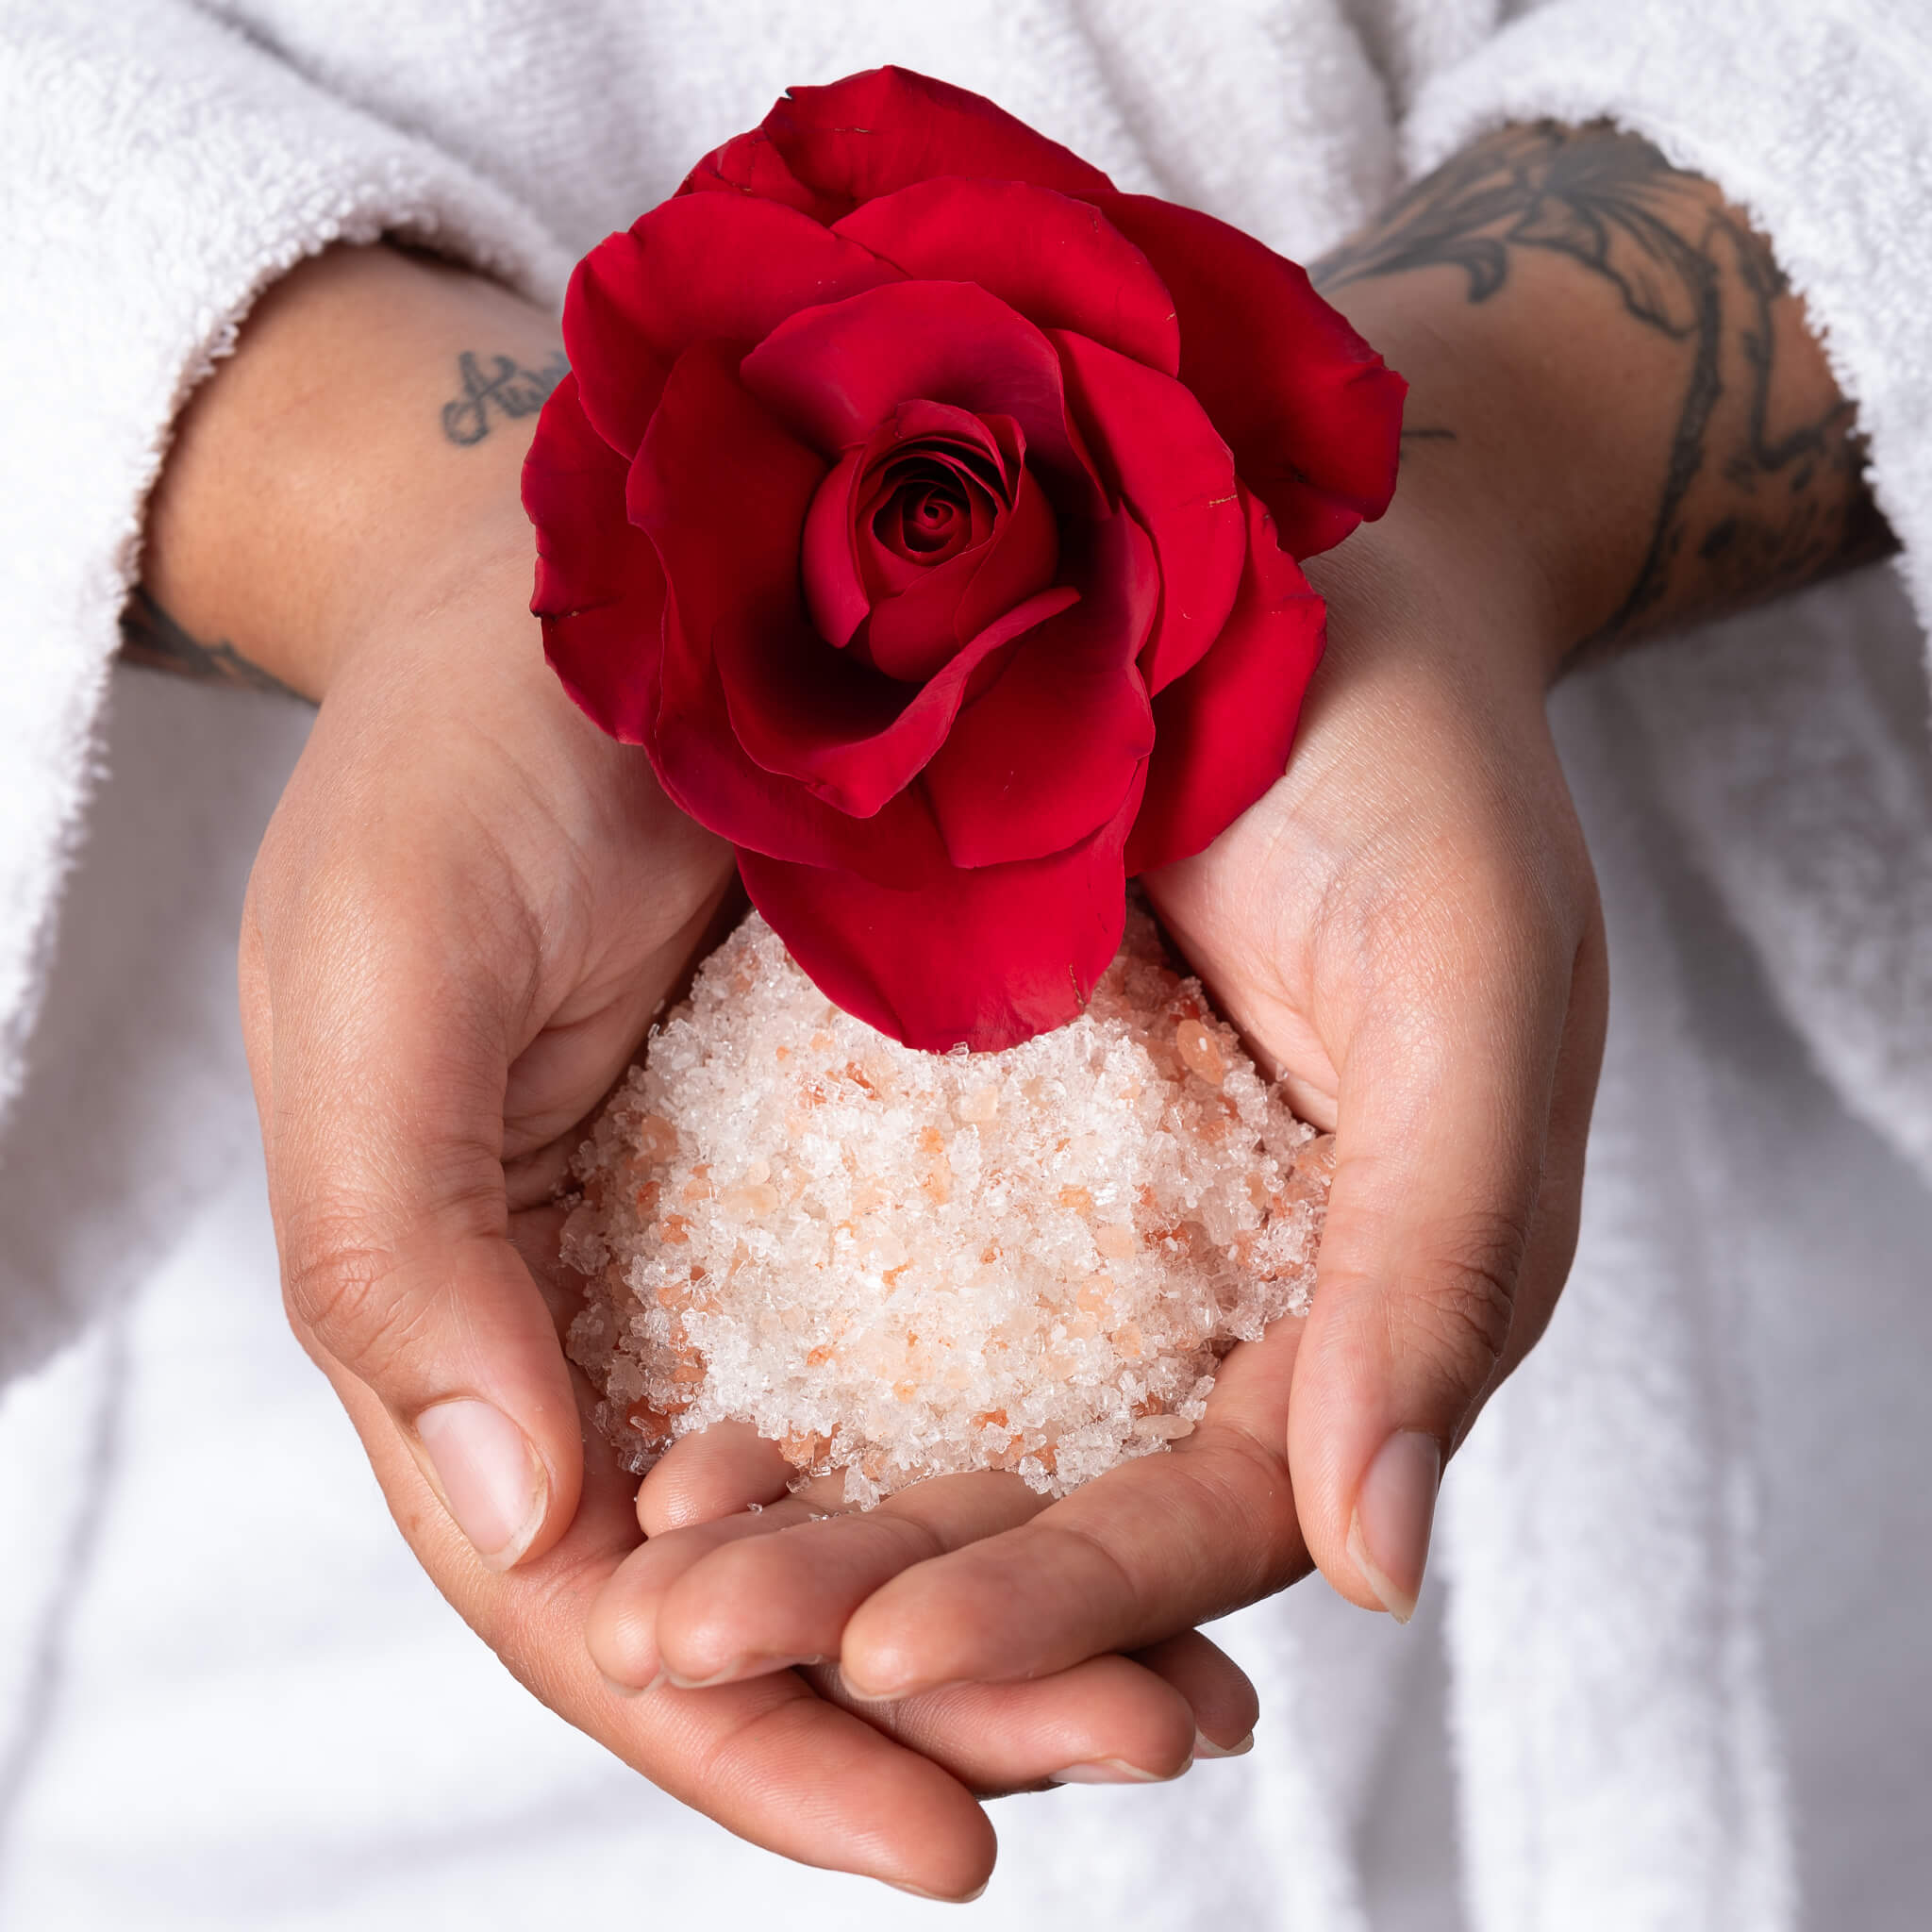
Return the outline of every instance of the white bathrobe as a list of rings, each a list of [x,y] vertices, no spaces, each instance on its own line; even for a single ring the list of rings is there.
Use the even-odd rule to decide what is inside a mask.
[[[1308,1585],[1223,1627],[1266,1702],[1256,1754],[1155,1790],[1073,1790],[995,1807],[1006,1853],[980,1916],[1005,1925],[1631,1931],[1923,1926],[1932,1909],[1932,1654],[1921,1634],[1932,1580],[1932,774],[1920,625],[1932,610],[1932,20],[1922,0],[964,0],[915,8],[844,0],[0,0],[0,578],[8,618],[0,755],[0,1923],[29,1932],[134,1928],[902,1925],[933,1908],[755,1853],[652,1791],[527,1699],[439,1602],[391,1529],[344,1421],[283,1329],[233,1004],[232,939],[248,857],[307,727],[297,706],[109,669],[143,510],[175,413],[264,285],[333,240],[408,235],[555,301],[569,262],[793,83],[897,59],[986,92],[1138,188],[1199,204],[1306,258],[1482,128],[1514,118],[1615,118],[1724,186],[1770,234],[1856,401],[1903,561],[1634,658],[1560,692],[1558,726],[1605,888],[1616,991],[1575,1276],[1548,1337],[1451,1469],[1424,1615],[1405,1633]]]

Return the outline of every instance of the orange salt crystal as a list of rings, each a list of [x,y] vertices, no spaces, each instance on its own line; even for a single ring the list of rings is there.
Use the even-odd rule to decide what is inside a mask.
[[[630,1405],[625,1412],[626,1424],[656,1447],[669,1442],[671,1436],[670,1420],[647,1402],[640,1401]]]
[[[669,1121],[658,1115],[647,1114],[639,1119],[635,1131],[635,1160],[651,1165],[664,1164],[675,1156],[678,1143],[677,1132]]]
[[[1227,1072],[1226,1064],[1217,1041],[1197,1017],[1182,1019],[1175,1030],[1175,1045],[1181,1058],[1191,1071],[1209,1086],[1220,1087]]]
[[[775,1211],[781,1203],[778,1191],[768,1181],[741,1182],[722,1190],[718,1196],[719,1209],[734,1220],[761,1220]]]
[[[682,1215],[672,1214],[666,1216],[657,1224],[654,1231],[659,1241],[668,1245],[683,1245],[689,1242],[690,1221]]]
[[[1194,1433],[1195,1424],[1183,1417],[1162,1413],[1150,1413],[1138,1418],[1131,1428],[1133,1436],[1141,1441],[1178,1441]]]
[[[832,1358],[834,1351],[829,1345],[818,1344],[808,1350],[806,1358],[808,1367],[822,1366]]]
[[[977,1124],[991,1124],[998,1115],[998,1091],[989,1084],[977,1088],[961,1097],[956,1109],[961,1121]]]
[[[919,1130],[918,1142],[920,1150],[925,1157],[925,1170],[921,1182],[922,1191],[937,1205],[945,1205],[951,1197],[951,1170],[942,1137],[937,1127],[928,1125]]]
[[[1108,1224],[1095,1230],[1094,1241],[1097,1251],[1108,1259],[1118,1261],[1129,1259],[1139,1251],[1139,1241],[1131,1226],[1119,1224]]]
[[[1062,1208],[1074,1211],[1091,1219],[1094,1206],[1091,1192],[1085,1187],[1074,1185],[1060,1188],[1058,1198],[1058,1205]]]
[[[1008,1426],[1007,1410],[1002,1407],[976,1414],[971,1419],[971,1425],[976,1428],[995,1427],[1004,1430]]]

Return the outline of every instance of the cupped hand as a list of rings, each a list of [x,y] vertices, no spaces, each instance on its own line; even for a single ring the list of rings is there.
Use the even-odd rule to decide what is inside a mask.
[[[1311,1310],[1226,1357],[1203,1424],[1169,1453],[1128,1463],[1011,1528],[947,1548],[922,1532],[914,1490],[897,1522],[803,1524],[775,1538],[717,1533],[633,1557],[591,1615],[592,1641],[613,1673],[628,1655],[686,1680],[754,1674],[800,1654],[835,1657],[851,1691],[887,1701],[954,1684],[1011,1682],[1144,1645],[1277,1590],[1318,1564],[1343,1595],[1406,1620],[1416,1605],[1441,1468],[1493,1388],[1523,1358],[1551,1315],[1574,1244],[1585,1141],[1607,1011],[1603,935],[1591,870],[1543,717],[1545,658],[1524,615],[1421,515],[1397,514],[1324,561],[1331,641],[1287,776],[1208,851],[1144,882],[1168,928],[1300,1114],[1336,1134],[1334,1181]]]

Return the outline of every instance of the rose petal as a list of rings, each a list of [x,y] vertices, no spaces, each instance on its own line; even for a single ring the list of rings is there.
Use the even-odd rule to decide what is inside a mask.
[[[801,556],[802,582],[812,623],[822,637],[836,646],[844,647],[871,609],[871,602],[859,573],[855,544],[856,497],[864,477],[866,452],[858,448],[848,451],[820,483],[807,515]]]
[[[961,712],[922,779],[953,864],[978,868],[1029,859],[1071,846],[1112,816],[1156,741],[1154,718],[1136,661],[1153,618],[1159,588],[1151,543],[1130,516],[1122,513],[1096,527],[1068,560],[1067,574],[1086,588],[1081,603],[1030,635],[990,688]]]
[[[683,811],[745,851],[815,867],[833,867],[896,888],[913,888],[946,869],[943,850],[924,798],[914,789],[904,790],[872,818],[855,819],[821,800],[796,780],[766,771],[752,760],[737,738],[714,661],[682,636],[675,606],[666,608],[661,699],[648,751],[664,791]]]
[[[676,191],[678,196],[713,192],[753,196],[792,208],[825,225],[846,211],[847,204],[840,198],[823,196],[795,176],[761,127],[740,135],[702,158]]]
[[[720,624],[713,640],[736,736],[751,758],[764,769],[795,778],[819,798],[858,819],[869,818],[897,798],[940,750],[976,674],[1016,639],[1075,604],[1080,592],[1067,585],[1049,589],[1009,610],[954,653],[923,686],[897,685],[873,672],[863,673],[897,694],[895,708],[868,718],[857,706],[837,704],[835,690],[813,661],[802,655],[772,652],[766,636],[733,619]]]
[[[1105,508],[1091,465],[1067,416],[1059,359],[1049,339],[999,299],[966,283],[899,282],[797,314],[780,324],[746,357],[739,371],[745,387],[831,462],[869,435],[900,404],[922,399],[977,413],[997,412],[1015,418],[1025,440],[1027,459],[1063,508],[1095,513]]]
[[[1074,329],[1172,376],[1177,371],[1181,341],[1173,299],[1142,252],[1120,235],[1091,203],[1018,180],[953,178],[924,181],[865,204],[836,225],[833,232],[862,244],[912,278],[973,282],[988,290],[1041,328]]]
[[[582,410],[574,375],[566,375],[545,404],[523,468],[523,500],[535,527],[538,555],[532,609],[541,619],[546,657],[573,699],[602,729],[625,742],[643,743],[657,706],[656,661],[660,650],[664,586],[655,549],[623,514],[625,464],[594,432]]]
[[[671,199],[644,214],[629,230],[610,236],[577,265],[567,293],[562,323],[567,354],[580,379],[584,410],[602,437],[626,458],[636,453],[672,362],[693,342],[716,339],[749,346],[795,311],[899,279],[899,274],[860,246],[834,236],[808,216],[774,202],[709,195]]]
[[[1181,333],[1180,381],[1192,391],[1229,444],[1241,480],[1270,506],[1284,547],[1298,558],[1330,548],[1360,522],[1382,514],[1394,488],[1405,383],[1312,289],[1304,271],[1240,231],[1203,214],[1149,197],[1116,194],[1096,197],[1098,207],[1149,258],[1174,298]]]
[[[1159,564],[1161,606],[1141,662],[1148,689],[1155,693],[1199,660],[1219,632],[1235,602],[1248,541],[1232,456],[1195,398],[1178,383],[1075,333],[1054,332],[1067,374],[1069,398],[1097,465],[1152,538]]]
[[[1141,795],[1138,782],[1112,821],[1071,850],[1023,863],[944,873],[918,891],[891,891],[851,875],[741,854],[740,871],[751,898],[810,977],[833,1002],[909,1046],[940,1052],[960,1042],[981,1052],[1004,1049],[1077,1017],[1118,947],[1124,924],[1124,887],[1120,842]]]
[[[1326,608],[1295,562],[1279,548],[1264,504],[1243,491],[1249,558],[1234,610],[1221,637],[1196,666],[1155,699],[1156,747],[1149,764],[1146,798],[1127,843],[1128,872],[1136,874],[1200,852],[1270,789],[1286,768],[1305,691],[1323,655]]]
[[[858,206],[923,180],[943,175],[1019,180],[1077,195],[1108,192],[1112,185],[1101,172],[976,94],[905,69],[889,66],[853,75],[825,87],[796,87],[774,105],[758,130],[772,142],[791,175],[813,192],[819,206],[836,206],[841,216]]]

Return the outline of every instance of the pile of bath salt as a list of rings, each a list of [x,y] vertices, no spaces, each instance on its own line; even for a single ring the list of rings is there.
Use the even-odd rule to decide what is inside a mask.
[[[932,1055],[904,1047],[827,1003],[756,914],[702,967],[690,999],[666,1020],[577,1157],[563,1258],[591,1279],[569,1348],[605,1394],[597,1421],[640,1471],[676,1438],[726,1418],[751,1423],[806,1476],[844,1469],[847,1501],[860,1507],[924,1476],[989,1468],[1012,1471],[1053,1495],[1192,1432],[1226,1347],[1307,1305],[1327,1190],[1331,1141],[1294,1118],[1208,1007],[1199,985],[1171,971],[1151,919],[1130,910],[1127,941],[1079,1020],[1003,1053]]]

